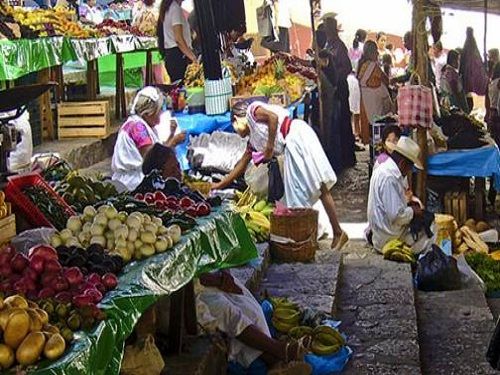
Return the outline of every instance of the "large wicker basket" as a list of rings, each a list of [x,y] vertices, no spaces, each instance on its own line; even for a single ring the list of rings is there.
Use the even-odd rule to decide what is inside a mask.
[[[318,212],[310,208],[292,208],[292,214],[284,216],[271,214],[271,241],[270,246],[271,254],[274,260],[280,262],[309,262],[314,260],[316,251],[318,247],[317,239],[318,221]],[[280,239],[291,239],[292,241],[285,243]]]

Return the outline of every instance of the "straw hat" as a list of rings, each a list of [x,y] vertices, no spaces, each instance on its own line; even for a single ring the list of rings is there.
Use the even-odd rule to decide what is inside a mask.
[[[387,142],[386,145],[390,151],[397,152],[408,159],[413,162],[416,168],[422,170],[424,169],[419,159],[420,151],[418,144],[408,137],[403,136],[398,140],[397,144]]]
[[[320,21],[323,21],[330,18],[336,18],[338,14],[334,12],[328,12],[324,14],[320,17]]]

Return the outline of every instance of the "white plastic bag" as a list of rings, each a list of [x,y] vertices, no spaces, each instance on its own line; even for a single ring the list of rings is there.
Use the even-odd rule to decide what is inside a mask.
[[[15,128],[21,135],[21,141],[16,146],[15,150],[12,151],[9,156],[9,169],[16,172],[29,171],[31,164],[31,160],[33,153],[32,133],[29,118],[29,114],[26,110],[19,118],[11,121]]]
[[[484,282],[481,278],[470,266],[467,262],[463,254],[460,254],[457,258],[457,266],[460,272],[461,279],[462,289],[469,289],[477,288],[481,289],[485,294],[486,290],[486,286]]]
[[[35,229],[23,231],[11,240],[12,247],[13,245],[17,251],[26,254],[28,253],[28,250],[34,246],[45,244],[49,244],[52,236],[56,231],[54,228],[44,227]]]

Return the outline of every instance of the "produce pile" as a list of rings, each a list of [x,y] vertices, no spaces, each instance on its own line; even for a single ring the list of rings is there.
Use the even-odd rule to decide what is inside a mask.
[[[303,66],[297,59],[292,56],[281,54],[276,54],[265,62],[262,66],[258,66],[255,72],[241,77],[237,85],[237,95],[242,96],[261,95],[270,96],[273,94],[286,92],[291,101],[299,100],[302,95],[304,87],[308,81],[316,81],[317,77],[316,72],[311,68]]]
[[[264,242],[269,240],[270,230],[270,216],[274,209],[273,205],[264,200],[258,200],[257,196],[252,193],[248,188],[244,193],[236,191],[234,207],[235,211],[239,212],[241,216],[244,220],[248,230],[254,242],[259,243]]]
[[[416,261],[415,255],[413,253],[410,246],[409,246],[402,241],[398,239],[394,239],[387,242],[382,249],[382,253],[385,259],[399,262],[410,263],[415,263]]]
[[[8,297],[4,300],[0,297],[0,327],[3,332],[3,340],[0,346],[0,366],[4,369],[11,367],[16,362],[21,365],[32,365],[42,357],[52,360],[59,358],[64,352],[66,347],[73,339],[73,332],[80,330],[91,330],[97,322],[105,318],[105,314],[96,306],[107,292],[115,288],[118,282],[116,275],[110,272],[101,275],[91,272],[90,268],[73,266],[69,267],[63,266],[73,254],[66,249],[66,262],[63,248],[56,250],[50,246],[40,245],[30,249],[27,255],[18,252],[11,246],[6,246],[0,249],[0,292]],[[98,261],[89,249],[89,258],[94,256],[93,261]],[[114,266],[114,270],[122,269]]]
[[[78,22],[73,21],[75,15],[75,11],[62,7],[57,7],[50,9],[40,9],[30,10],[19,7],[14,8],[6,6],[3,6],[0,11],[7,16],[11,16],[17,23],[30,29],[36,33],[38,37],[55,36],[65,36],[75,38],[91,38],[99,35],[94,30],[86,26],[85,27]]]
[[[488,293],[496,292],[500,291],[500,261],[496,260],[484,253],[473,252],[465,254],[466,261],[471,267],[485,283]]]
[[[139,260],[165,251],[173,247],[181,238],[181,228],[177,225],[172,225],[168,228],[163,225],[162,219],[138,212],[129,213],[123,212],[118,212],[115,207],[108,205],[102,205],[97,210],[92,206],[85,207],[82,215],[70,217],[67,222],[66,228],[54,235],[51,239],[51,244],[56,247],[60,246],[86,248],[94,244],[99,245],[111,254],[120,256],[125,263],[135,259]]]
[[[77,212],[82,212],[85,207],[89,205],[93,205],[101,201],[117,196],[118,194],[115,187],[110,183],[100,181],[96,181],[88,177],[80,176],[75,172],[68,173],[63,180],[54,184],[54,189],[65,201],[69,205]]]
[[[144,34],[136,27],[128,25],[125,21],[116,21],[112,19],[106,19],[100,24],[96,26],[97,30],[99,31],[101,35],[105,36],[116,35],[129,35],[129,34],[141,37],[146,35]]]
[[[17,295],[13,295],[4,299],[0,297],[0,326],[2,333],[2,338],[0,341],[0,368],[5,370],[9,369],[15,365],[25,366],[34,365],[40,358],[45,358],[52,361],[57,359],[62,356],[66,348],[66,343],[58,328],[50,324],[48,314],[35,303],[27,300],[21,296]]]
[[[292,339],[298,340],[306,336],[312,338],[311,346],[311,350],[313,354],[321,356],[331,355],[337,353],[340,349],[346,345],[346,339],[340,334],[338,330],[330,326],[321,324],[314,327],[305,324],[303,314],[295,303],[289,301],[285,298],[272,298],[271,302],[273,306],[272,324],[276,330]]]
[[[184,86],[188,88],[199,87],[204,87],[205,79],[203,65],[196,63],[192,63],[187,67],[184,79]],[[233,65],[226,61],[222,61],[222,67],[228,71],[230,75],[232,83],[238,82],[237,73]]]
[[[481,239],[478,233],[481,233],[491,228],[486,222],[481,221],[477,222],[473,219],[468,219],[461,228],[457,228],[452,236],[453,246],[455,253],[461,254],[471,252],[478,252],[488,254],[489,249],[487,244]]]
[[[57,197],[47,192],[45,188],[41,186],[33,185],[34,186],[29,186],[23,189],[23,193],[31,200],[56,229],[60,230],[64,228],[67,220],[71,216],[72,212],[57,199]]]
[[[38,37],[38,33],[28,27],[21,24],[13,17],[13,8],[9,6],[6,2],[0,2],[0,39],[6,39],[13,40],[22,38],[29,39],[34,39]]]

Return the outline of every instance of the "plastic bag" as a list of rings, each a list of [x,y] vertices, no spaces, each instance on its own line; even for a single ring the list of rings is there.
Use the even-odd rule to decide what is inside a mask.
[[[457,258],[457,266],[460,272],[462,288],[477,288],[481,289],[486,294],[486,286],[484,282],[478,274],[471,268],[463,254],[460,254]]]
[[[282,198],[284,194],[284,186],[279,164],[276,158],[274,158],[269,162],[268,171],[269,180],[268,187],[268,202],[274,203]]]
[[[448,256],[436,245],[432,245],[432,249],[424,255],[418,260],[416,279],[418,289],[424,291],[435,291],[458,290],[461,286],[461,280],[460,273],[457,266],[457,261],[452,257]]]
[[[329,375],[337,373],[341,373],[343,371],[353,352],[351,348],[347,346],[343,346],[337,353],[327,356],[319,356],[312,354],[307,354],[304,359],[306,363],[310,364],[312,368],[312,375]]]
[[[121,370],[121,374],[126,375],[159,375],[165,366],[163,359],[159,350],[155,344],[154,339],[152,335],[148,335],[145,340],[143,345],[128,345],[125,349]]]
[[[493,369],[500,370],[500,317],[497,321],[495,328],[490,341],[486,355],[487,360]]]
[[[245,182],[250,189],[253,193],[259,196],[265,196],[267,195],[269,179],[268,174],[268,164],[261,164],[257,166],[252,163],[248,168],[245,174]]]
[[[11,245],[15,247],[16,251],[22,253],[27,254],[30,248],[42,244],[49,244],[51,236],[57,231],[53,228],[43,227],[45,228],[40,228],[28,230],[22,232],[11,240]]]

